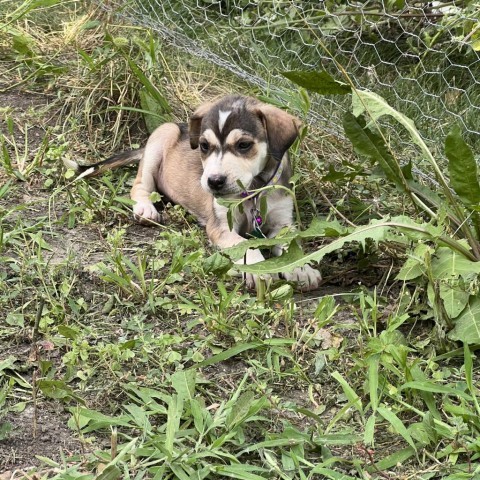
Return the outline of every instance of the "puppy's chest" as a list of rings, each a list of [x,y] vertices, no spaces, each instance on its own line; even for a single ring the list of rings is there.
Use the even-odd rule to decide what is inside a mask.
[[[260,230],[266,234],[269,228],[268,214],[265,212],[260,212],[260,202],[248,200],[249,201],[244,202],[241,207],[236,209],[233,213],[234,228],[241,236],[248,236],[256,230]]]
[[[243,203],[241,209],[237,209],[233,214],[234,226],[235,230],[242,236],[267,236],[272,230],[276,231],[278,226],[283,226],[291,224],[292,220],[292,202],[290,197],[276,192],[273,192],[262,200],[258,198],[255,200],[249,200]]]

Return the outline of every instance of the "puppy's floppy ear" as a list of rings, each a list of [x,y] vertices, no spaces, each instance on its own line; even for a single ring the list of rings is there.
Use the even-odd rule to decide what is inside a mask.
[[[257,107],[257,111],[266,131],[270,153],[279,162],[285,153],[290,147],[298,136],[301,127],[301,123],[299,119],[276,107],[266,104],[261,104]]]
[[[213,105],[213,102],[208,102],[198,107],[192,115],[189,120],[189,128],[190,144],[192,149],[198,148],[201,125],[203,119],[205,115],[209,112]]]

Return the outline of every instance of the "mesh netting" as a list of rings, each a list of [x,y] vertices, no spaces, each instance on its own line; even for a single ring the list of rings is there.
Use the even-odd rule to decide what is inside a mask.
[[[290,70],[326,70],[342,81],[342,76],[334,62],[339,63],[358,87],[367,88],[383,96],[392,106],[413,119],[424,137],[435,142],[444,138],[453,123],[460,123],[472,143],[476,141],[480,130],[479,112],[480,56],[476,48],[480,48],[480,24],[477,19],[480,9],[478,2],[466,1],[433,2],[419,1],[363,1],[222,0],[118,0],[114,3],[105,1],[105,5],[131,22],[150,27],[166,42],[192,55],[225,68],[268,94],[285,100],[295,87],[278,72]],[[310,118],[322,128],[341,135],[341,116],[348,106],[348,98],[330,96],[319,99],[314,96]]]

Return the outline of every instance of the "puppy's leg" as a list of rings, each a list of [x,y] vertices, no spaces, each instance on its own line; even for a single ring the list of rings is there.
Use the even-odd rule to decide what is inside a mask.
[[[206,231],[209,239],[213,245],[217,246],[221,249],[231,247],[245,241],[245,238],[240,235],[234,230],[229,229],[227,218],[227,208],[219,205],[214,201],[214,213],[209,219],[206,224]],[[238,264],[253,264],[263,261],[264,257],[259,249],[248,249],[244,257],[236,262]],[[247,288],[252,289],[257,286],[259,278],[255,275],[250,273],[245,273],[245,280]],[[268,279],[274,279],[278,277],[275,275],[269,275]]]
[[[136,202],[133,209],[135,218],[142,223],[147,223],[151,221],[160,222],[160,216],[149,196],[154,192],[158,191],[156,180],[159,176],[165,157],[170,149],[174,147],[178,140],[180,133],[178,126],[172,123],[168,123],[162,125],[154,131],[148,140],[139,168],[138,172],[131,191],[131,198]]]
[[[271,226],[267,236],[273,239],[284,227],[293,225],[292,211],[293,213],[293,201],[291,197],[282,195],[274,201],[268,204],[268,220]],[[320,284],[322,278],[320,272],[307,264],[302,267],[297,267],[291,272],[281,274],[288,281],[296,282],[300,291],[307,291],[316,289]],[[276,256],[280,256],[285,248],[281,245],[277,245],[272,249],[272,253]]]
[[[131,197],[135,202],[133,209],[135,219],[141,223],[158,222],[160,221],[160,215],[150,199],[151,194],[156,191],[156,187],[154,177],[155,172],[158,171],[158,164],[161,162],[152,162],[150,158],[151,163],[146,166],[140,165],[134,184],[131,191]]]

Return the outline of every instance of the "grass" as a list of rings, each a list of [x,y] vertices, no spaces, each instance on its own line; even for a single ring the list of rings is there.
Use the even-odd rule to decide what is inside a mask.
[[[134,172],[113,172],[89,181],[74,182],[60,160],[66,156],[90,162],[126,146],[142,143],[148,133],[142,115],[134,109],[144,108],[150,96],[161,95],[172,109],[158,112],[183,121],[196,104],[227,91],[255,92],[223,72],[168,48],[137,27],[118,26],[87,5],[73,3],[37,10],[11,23],[0,39],[7,82],[2,84],[3,151],[0,161],[0,312],[4,313],[0,332],[0,478],[105,479],[109,478],[366,479],[474,479],[479,473],[479,408],[475,348],[439,341],[440,333],[422,286],[394,281],[404,251],[391,244],[382,252],[367,241],[362,252],[350,244],[328,256],[321,265],[327,283],[311,297],[295,294],[290,285],[275,285],[259,299],[225,271],[225,265],[206,242],[203,230],[179,207],[167,207],[168,222],[156,229],[132,224],[128,193]],[[349,146],[312,128],[300,155],[295,156],[299,177],[297,190],[304,221],[320,214],[327,215],[333,229],[337,218],[354,223],[404,208],[397,194],[353,157]],[[30,50],[12,51],[13,36],[18,34]],[[314,251],[325,239],[315,237],[306,247]],[[9,11],[0,3],[4,20]],[[147,77],[135,75],[139,67]]]

